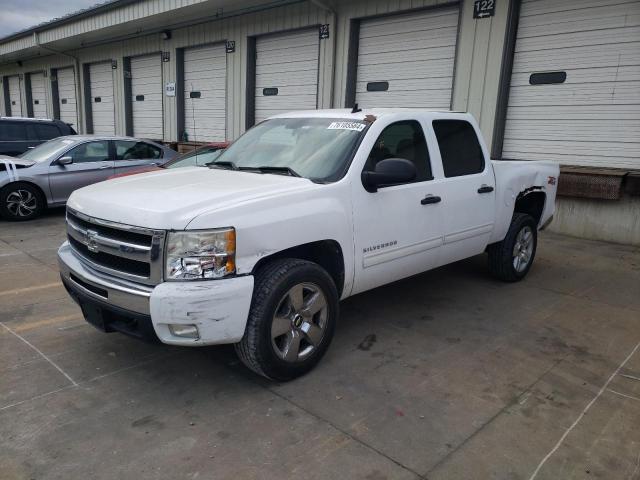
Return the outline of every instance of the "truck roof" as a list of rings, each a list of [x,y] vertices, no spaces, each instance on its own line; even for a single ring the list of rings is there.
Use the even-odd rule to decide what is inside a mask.
[[[449,110],[439,109],[409,108],[364,108],[356,113],[352,113],[352,109],[331,109],[309,110],[296,111],[275,115],[269,118],[342,118],[354,120],[364,120],[366,116],[371,115],[379,117],[401,113],[412,112],[417,114],[421,113],[452,114],[459,116],[460,114],[471,115],[465,112],[457,112]]]

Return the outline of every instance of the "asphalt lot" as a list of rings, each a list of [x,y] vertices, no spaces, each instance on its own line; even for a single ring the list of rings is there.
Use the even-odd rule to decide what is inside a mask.
[[[351,298],[341,304],[342,315],[332,347],[315,372],[288,384],[270,383],[244,370],[229,347],[189,349],[147,345],[119,334],[103,334],[86,324],[59,282],[54,252],[64,239],[64,212],[58,209],[31,223],[0,223],[0,479],[21,479],[192,479],[414,479],[640,479],[640,249],[542,233],[537,260],[528,278],[519,284],[501,284],[489,278],[481,256]]]

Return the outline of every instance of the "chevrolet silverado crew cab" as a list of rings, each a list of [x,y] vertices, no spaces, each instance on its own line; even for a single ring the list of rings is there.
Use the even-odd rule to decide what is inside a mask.
[[[491,161],[476,122],[470,114],[406,109],[380,109],[303,111],[275,116],[248,130],[207,168],[195,167],[146,173],[107,181],[74,191],[67,203],[67,241],[60,247],[58,257],[63,283],[81,308],[87,321],[105,331],[115,331],[168,344],[190,346],[234,343],[238,355],[251,370],[274,380],[290,380],[310,370],[327,351],[336,327],[339,300],[462,259],[487,252],[490,272],[502,281],[520,281],[531,268],[536,252],[537,232],[553,218],[558,166],[550,162]]]

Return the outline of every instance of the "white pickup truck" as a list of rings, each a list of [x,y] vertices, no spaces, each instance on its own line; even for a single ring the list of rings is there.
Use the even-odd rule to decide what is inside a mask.
[[[338,316],[339,300],[449,263],[486,252],[491,273],[503,281],[518,281],[528,273],[536,254],[537,231],[552,220],[559,167],[551,162],[491,161],[476,122],[470,114],[406,109],[304,111],[279,115],[262,122],[240,137],[209,167],[194,167],[147,173],[99,183],[73,192],[67,204],[67,240],[58,251],[63,284],[81,307],[86,320],[104,331],[117,331],[168,344],[190,346],[234,343],[239,357],[252,370],[273,380],[290,380],[310,370],[323,356],[331,341]]]

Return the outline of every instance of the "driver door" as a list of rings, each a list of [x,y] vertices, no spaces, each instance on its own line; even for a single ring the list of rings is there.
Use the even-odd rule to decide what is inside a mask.
[[[355,274],[353,294],[425,271],[437,265],[443,236],[443,209],[439,199],[442,193],[439,182],[434,182],[430,157],[423,129],[417,120],[403,120],[389,125],[381,132],[366,162],[365,170],[373,170],[377,162],[389,158],[404,158],[414,163],[417,171],[417,177],[410,183],[380,187],[376,193],[368,193],[360,182],[354,182],[353,207],[355,250]]]
[[[109,141],[101,140],[83,143],[66,152],[62,157],[71,156],[72,163],[65,165],[59,165],[56,160],[49,166],[49,183],[53,201],[57,203],[64,203],[75,189],[105,180],[114,174],[114,163],[110,154]]]

